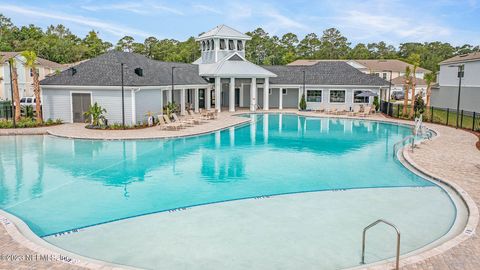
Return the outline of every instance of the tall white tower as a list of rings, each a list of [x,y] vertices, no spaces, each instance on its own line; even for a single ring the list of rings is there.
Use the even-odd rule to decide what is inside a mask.
[[[215,63],[234,53],[237,53],[243,57],[245,57],[245,42],[251,39],[251,37],[225,25],[219,25],[213,29],[199,36],[196,40],[200,43],[200,47],[202,52],[201,57],[201,62],[197,64],[204,64]]]

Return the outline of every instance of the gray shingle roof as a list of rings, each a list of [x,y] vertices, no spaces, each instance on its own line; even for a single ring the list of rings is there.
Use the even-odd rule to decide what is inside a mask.
[[[121,63],[125,63],[124,76],[124,86],[165,86],[171,84],[171,75],[173,66],[178,67],[174,73],[174,83],[177,85],[198,85],[207,83],[199,74],[198,65],[170,62],[163,62],[150,59],[140,54],[116,51],[112,51],[74,66],[76,73],[72,76],[72,69],[65,70],[58,74],[48,77],[41,81],[41,85],[66,85],[89,86],[121,86]],[[143,76],[139,76],[134,72],[135,68],[143,68]]]
[[[266,69],[278,75],[276,78],[270,78],[270,83],[275,84],[297,84],[303,84],[303,70],[306,70],[306,84],[313,85],[347,85],[384,86],[389,84],[387,81],[375,75],[365,74],[343,61],[321,61],[314,65],[308,66],[262,66]]]

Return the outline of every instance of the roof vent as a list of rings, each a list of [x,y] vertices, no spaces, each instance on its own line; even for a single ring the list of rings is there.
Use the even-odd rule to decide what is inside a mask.
[[[72,67],[71,70],[71,75],[73,76],[77,73],[77,69]]]
[[[141,77],[143,77],[143,69],[141,68],[135,68],[134,73],[135,71],[135,74]]]

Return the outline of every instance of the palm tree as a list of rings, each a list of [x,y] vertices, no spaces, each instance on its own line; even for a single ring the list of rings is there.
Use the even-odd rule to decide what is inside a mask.
[[[33,82],[35,98],[36,106],[36,122],[40,124],[44,121],[43,120],[41,108],[40,83],[39,85],[39,75],[36,68],[37,54],[33,51],[25,51],[21,54],[25,59],[25,65],[26,67],[31,69],[32,70],[33,78]]]
[[[413,66],[412,76],[411,87],[412,92],[411,103],[411,108],[409,116],[409,118],[413,118],[414,114],[414,107],[416,95],[415,91],[416,85],[416,72],[419,65],[419,56],[416,54],[412,54],[410,58],[412,62]]]
[[[436,73],[434,72],[430,72],[432,73],[426,73],[424,76],[424,80],[425,80],[427,84],[426,97],[426,106],[427,108],[430,107],[431,90],[431,86],[432,84],[436,79]]]
[[[403,108],[402,115],[405,116],[407,115],[407,111],[409,95],[409,88],[411,80],[411,70],[409,66],[407,66],[405,70],[404,81],[404,92],[405,90],[404,99],[404,103]]]
[[[19,91],[18,86],[18,76],[16,67],[15,62],[15,58],[11,57],[13,58],[8,59],[9,64],[11,69],[11,75],[13,90],[13,97],[12,97],[14,108],[15,106],[15,119],[17,122],[20,121],[21,114],[20,99]]]

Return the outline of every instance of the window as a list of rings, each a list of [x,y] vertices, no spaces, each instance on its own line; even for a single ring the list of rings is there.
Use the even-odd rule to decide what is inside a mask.
[[[333,103],[345,103],[345,90],[330,90],[330,102]]]
[[[387,73],[383,73],[382,76],[382,78],[386,80],[387,78]]]
[[[221,50],[225,50],[226,46],[225,45],[225,40],[224,39],[220,39],[220,48]]]
[[[374,73],[375,76],[380,76],[380,73]]]
[[[20,103],[25,103],[26,102],[26,98],[21,98]]]
[[[214,40],[211,40],[211,50],[214,50],[215,48],[215,44]]]
[[[282,89],[282,93],[283,95],[287,95],[287,89],[283,88],[285,89]]]
[[[360,94],[364,92],[359,90],[358,91],[354,91],[354,103],[368,103],[369,101],[369,97],[357,97],[359,96],[356,96]]]
[[[229,50],[234,50],[235,49],[234,42],[233,40],[229,40],[228,44]]]
[[[243,44],[241,40],[238,40],[237,43],[237,50],[239,51],[243,50]]]
[[[322,102],[322,90],[307,90],[307,102]]]
[[[205,41],[202,41],[202,49],[204,52],[206,48],[205,45]]]
[[[207,39],[206,46],[206,50],[209,50],[210,48],[210,43]]]
[[[273,89],[269,88],[268,93],[270,95],[272,95],[272,90]]]

